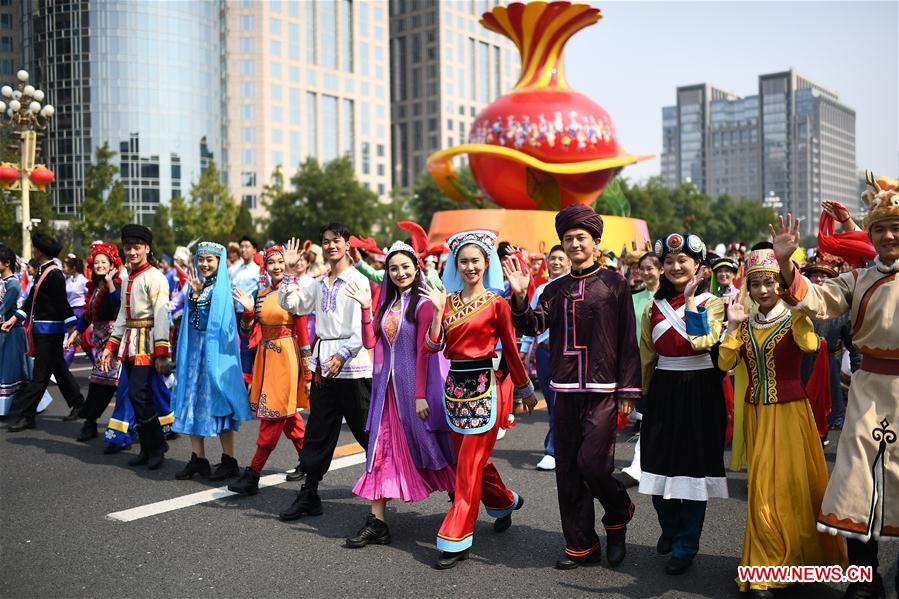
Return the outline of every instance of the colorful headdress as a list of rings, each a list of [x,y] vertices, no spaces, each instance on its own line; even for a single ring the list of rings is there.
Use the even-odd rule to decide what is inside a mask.
[[[780,268],[774,250],[768,248],[754,250],[749,252],[746,258],[746,266],[745,275],[747,279],[752,273],[763,272],[780,273]]]
[[[197,244],[196,255],[198,256],[203,254],[210,255],[221,256],[223,252],[227,251],[223,245],[213,242],[201,242]]]
[[[874,189],[865,190],[862,194],[861,198],[868,212],[863,221],[862,228],[867,232],[875,222],[887,219],[899,218],[899,180],[886,177],[875,178],[873,171],[866,171],[866,183]]]
[[[495,243],[498,235],[495,232],[487,230],[471,230],[461,232],[453,235],[447,241],[450,250],[455,257],[461,248],[467,245],[476,245],[482,249],[487,253],[495,252]]]
[[[274,245],[269,247],[265,250],[264,255],[263,262],[266,263],[270,256],[277,254],[279,254],[283,256],[284,252],[283,246],[279,245]]]
[[[712,263],[712,270],[716,271],[721,268],[728,268],[732,269],[736,273],[739,269],[739,263],[735,258],[723,257],[715,259]]]
[[[699,236],[687,233],[685,234],[673,233],[663,238],[657,239],[654,245],[654,252],[658,255],[660,260],[664,261],[666,255],[670,253],[684,253],[700,261],[704,261],[706,257],[706,245]]]
[[[109,258],[114,268],[120,268],[122,264],[118,248],[115,244],[100,242],[94,242],[90,247],[88,260],[87,263],[89,267],[93,267],[94,259],[99,255],[104,255]]]
[[[803,274],[807,275],[812,272],[821,272],[831,278],[838,276],[838,266],[841,261],[838,257],[822,252],[817,252],[805,265],[802,269]]]

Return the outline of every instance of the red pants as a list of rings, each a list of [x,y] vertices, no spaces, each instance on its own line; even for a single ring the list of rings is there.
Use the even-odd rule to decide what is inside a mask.
[[[518,495],[505,486],[498,471],[489,458],[496,441],[499,428],[499,424],[486,433],[462,435],[453,431],[452,438],[457,457],[455,499],[438,533],[437,548],[442,551],[459,552],[472,546],[474,526],[479,512],[479,503],[483,502],[489,515],[495,518],[506,516],[513,511],[518,501]]]
[[[276,447],[281,433],[293,442],[295,448],[299,456],[303,446],[305,430],[305,424],[299,413],[295,413],[290,417],[277,420],[259,420],[260,426],[257,441],[257,449],[249,468],[260,474],[269,456]]]

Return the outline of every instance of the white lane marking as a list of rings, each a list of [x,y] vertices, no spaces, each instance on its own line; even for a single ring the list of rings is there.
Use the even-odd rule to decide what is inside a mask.
[[[90,371],[94,368],[90,366],[86,366],[88,367],[73,367],[75,368],[69,367],[69,371],[73,373],[78,372],[83,372]]]
[[[164,513],[235,495],[224,486],[153,503],[105,515],[107,519],[124,522],[129,522]],[[328,471],[332,471],[364,463],[366,458],[363,452],[335,459]],[[278,485],[286,482],[285,474],[281,473],[262,477],[259,482],[260,488]]]

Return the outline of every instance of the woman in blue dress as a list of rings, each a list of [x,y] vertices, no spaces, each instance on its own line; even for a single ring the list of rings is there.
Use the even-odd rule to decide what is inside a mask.
[[[26,337],[22,323],[17,323],[8,333],[0,332],[0,416],[6,416],[14,397],[30,376],[30,370],[26,354]],[[0,243],[0,322],[4,322],[15,314],[20,293],[20,284],[15,274],[17,269],[16,254],[8,247]]]
[[[175,419],[171,430],[190,436],[193,453],[185,468],[175,475],[178,480],[186,480],[198,473],[213,481],[239,476],[240,470],[234,455],[234,435],[242,421],[253,419],[241,367],[236,320],[234,316],[232,294],[227,269],[226,248],[218,243],[204,242],[198,244],[193,266],[190,270],[189,291],[177,347],[175,384],[173,396]],[[223,453],[220,463],[213,472],[205,455],[204,438],[220,437]]]

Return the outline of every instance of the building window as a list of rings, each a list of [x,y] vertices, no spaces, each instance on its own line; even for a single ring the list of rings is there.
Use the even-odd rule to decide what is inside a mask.
[[[342,0],[340,7],[341,33],[342,37],[341,60],[341,69],[348,72],[353,72],[353,5],[352,0]]]
[[[282,144],[284,140],[283,129],[279,128],[272,128],[271,133],[271,140],[273,144]]]
[[[320,29],[322,35],[319,35],[320,49],[320,64],[326,68],[337,69],[337,41],[338,37],[336,8],[337,6],[336,2],[330,1],[326,2],[316,3],[319,9]]]
[[[370,142],[361,142],[361,171],[363,175],[370,175]]]
[[[355,139],[355,125],[354,100],[343,99],[342,129],[343,133],[343,151],[352,161],[354,157]]]
[[[288,79],[290,82],[297,83],[300,81],[300,71],[298,67],[289,66],[287,70],[288,75]]]
[[[239,71],[240,75],[245,76],[249,76],[255,74],[255,61],[251,60],[239,60]]]
[[[271,99],[279,101],[283,99],[283,95],[282,86],[274,84],[271,87]]]
[[[239,94],[240,98],[247,99],[254,98],[256,95],[256,90],[255,83],[251,82],[241,82],[239,85]]]
[[[245,149],[241,151],[241,164],[252,165],[256,164],[256,153],[254,149]]]
[[[319,3],[308,1],[305,4],[305,33],[306,53],[308,64],[317,64],[316,39],[316,8]]]
[[[379,196],[383,196],[385,193],[385,186],[383,183],[379,183],[378,186],[378,190],[377,192]]]
[[[281,57],[281,42],[273,39],[270,43],[270,53],[274,56]]]
[[[276,106],[271,107],[271,118],[273,123],[277,124],[281,124],[284,118],[283,115],[283,108]]]
[[[257,196],[253,194],[245,194],[241,196],[242,203],[250,210],[255,210],[257,207]]]
[[[251,143],[256,141],[256,127],[240,127],[240,141],[244,143]]]
[[[240,111],[240,118],[243,120],[254,120],[256,117],[256,106],[253,104],[242,104]]]
[[[284,162],[283,152],[277,150],[272,152],[272,164],[275,166],[283,166]]]
[[[322,162],[329,162],[338,158],[338,97],[327,95],[322,95],[322,104],[321,108],[322,114]]]
[[[385,174],[385,168],[384,164],[377,164],[377,175],[380,176],[384,176]]]
[[[280,19],[274,18],[270,18],[270,34],[281,35],[281,23]]]
[[[271,77],[276,79],[280,79],[282,75],[282,66],[280,62],[272,62],[270,65],[270,73]]]
[[[255,27],[255,19],[253,15],[240,15],[238,18],[238,29],[241,31],[252,31]]]
[[[249,37],[241,37],[239,41],[239,51],[242,53],[251,53],[255,52],[255,38]]]
[[[288,24],[288,58],[292,60],[299,60],[300,56],[300,36],[299,25],[291,23],[292,24]]]
[[[307,92],[306,96],[307,100],[307,112],[306,110],[307,125],[306,129],[307,133],[307,144],[306,153],[310,156],[315,157],[318,155],[317,148],[317,133],[318,115],[316,103],[316,93]],[[315,4],[310,2],[309,4]]]
[[[256,172],[252,171],[246,171],[240,173],[240,181],[242,187],[256,187]]]
[[[290,88],[289,93],[289,104],[288,108],[289,112],[289,122],[293,125],[301,125],[300,114],[300,90],[297,88]]]

